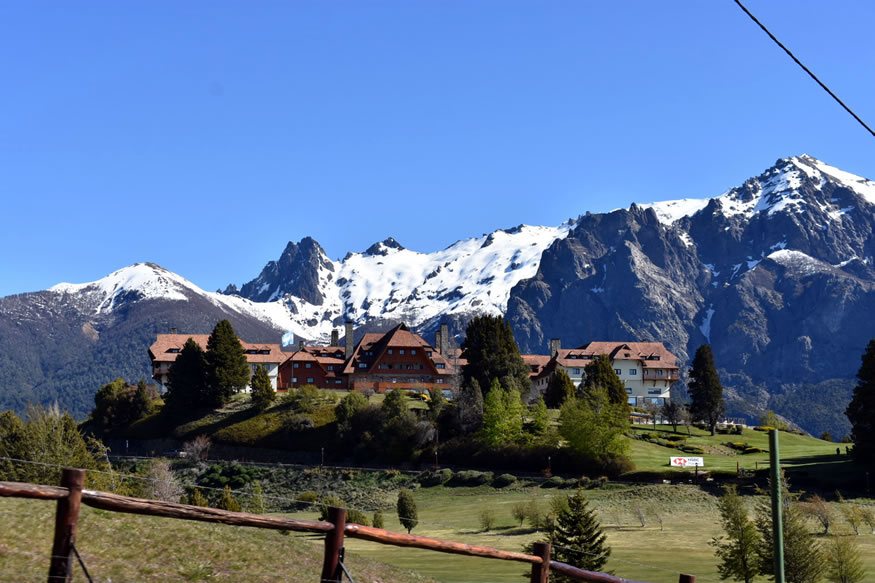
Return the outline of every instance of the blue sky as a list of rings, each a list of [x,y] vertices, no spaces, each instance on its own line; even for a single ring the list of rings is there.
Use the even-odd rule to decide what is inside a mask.
[[[821,90],[729,0],[655,2],[373,1],[291,2],[43,2],[27,0],[0,3],[0,52],[3,56],[0,98],[0,296],[43,289],[61,281],[88,282],[133,262],[154,261],[210,290],[249,280],[290,241],[312,235],[334,259],[392,235],[408,248],[428,253],[463,238],[522,223],[554,225],[587,211],[600,212],[638,202],[716,195],[765,169],[780,157],[808,153],[842,169],[875,179],[875,140]],[[875,124],[875,3],[868,1],[747,0],[746,5],[869,124]]]

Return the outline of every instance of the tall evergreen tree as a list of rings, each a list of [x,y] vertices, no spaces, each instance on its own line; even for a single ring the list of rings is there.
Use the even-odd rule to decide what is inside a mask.
[[[205,356],[207,364],[207,383],[208,387],[207,398],[208,404],[215,407],[223,405],[236,393],[246,388],[250,378],[250,371],[243,348],[228,319],[218,322],[208,339]]]
[[[697,349],[689,373],[688,391],[691,399],[690,414],[694,420],[705,420],[710,429],[712,436],[716,434],[716,426],[725,411],[725,407],[723,399],[723,388],[716,370],[712,351],[710,345],[704,344]]]
[[[721,579],[729,579],[751,583],[759,572],[758,550],[760,545],[759,535],[753,522],[749,517],[742,498],[738,494],[735,485],[726,488],[726,492],[717,504],[721,517],[721,523],[726,537],[714,537],[710,544],[716,548],[715,552],[720,562],[717,569]]]
[[[851,436],[854,444],[852,453],[856,461],[868,465],[875,465],[875,339],[871,339],[862,357],[862,363],[857,375],[858,382],[854,390],[852,399],[846,411],[846,415],[850,421],[852,426]]]
[[[784,558],[786,583],[816,583],[823,574],[825,567],[823,552],[820,546],[808,531],[806,518],[796,500],[797,496],[791,494],[785,480],[782,485]],[[755,523],[760,535],[760,544],[758,551],[760,574],[774,576],[774,550],[772,517],[770,500],[766,498],[757,505]]]
[[[251,388],[251,400],[254,406],[260,411],[267,409],[276,398],[276,393],[273,388],[267,370],[262,366],[258,366],[250,384]]]
[[[608,560],[611,550],[594,509],[590,508],[582,490],[578,489],[574,495],[567,498],[567,504],[560,510],[547,534],[548,541],[553,544],[552,555],[553,559],[590,571],[601,571]],[[558,582],[570,582],[576,580],[557,574],[550,577]]]
[[[574,384],[564,369],[557,367],[549,382],[544,395],[544,401],[548,408],[559,408],[567,400],[576,396],[576,389]]]
[[[180,352],[168,371],[168,392],[163,396],[168,407],[175,411],[186,411],[192,408],[197,408],[203,406],[203,398],[206,393],[207,373],[207,365],[203,350],[192,338],[188,338]]]
[[[506,377],[513,377],[515,385],[526,391],[530,385],[529,368],[521,357],[510,327],[501,316],[484,315],[473,318],[466,327],[466,337],[462,345],[462,358],[468,362],[463,368],[463,379],[466,384],[473,380],[477,381],[482,390],[486,391],[491,385],[493,378],[502,380]]]
[[[476,431],[481,427],[484,413],[484,403],[483,394],[475,378],[470,381],[463,384],[455,401],[455,416],[459,431],[464,434]]]
[[[595,387],[601,387],[605,389],[611,402],[615,404],[620,404],[628,408],[628,403],[627,396],[624,385],[614,369],[609,355],[600,355],[584,367],[585,376],[581,384],[581,389],[585,393]]]

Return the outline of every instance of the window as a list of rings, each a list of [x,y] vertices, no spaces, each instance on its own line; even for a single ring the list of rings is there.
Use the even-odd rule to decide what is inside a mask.
[[[625,389],[627,393],[627,394],[631,394],[632,393],[632,389],[628,387],[625,388]]]
[[[646,400],[647,403],[658,405],[664,405],[665,398],[655,398],[647,397]]]
[[[411,349],[410,353],[412,354],[410,355],[415,355],[416,353],[416,349]]]
[[[391,354],[389,355],[393,354],[393,349],[388,349],[388,354]]]
[[[297,379],[296,377],[292,377],[291,380],[292,383],[297,383]]]
[[[615,369],[615,373],[618,375],[621,375],[622,374],[622,370],[620,369]]]
[[[397,378],[395,377],[394,376],[391,380],[392,383],[397,383]]]
[[[313,377],[308,377],[307,379],[307,383],[313,383],[314,381]]]
[[[439,377],[436,381],[436,383],[441,384],[445,383],[444,382],[444,379],[440,378]]]
[[[367,368],[367,364],[365,363],[359,363],[358,366],[361,369]]]
[[[402,355],[405,354],[405,350],[404,349],[400,349],[398,353]]]
[[[436,366],[437,369],[444,369],[445,367],[446,366],[442,363],[437,363]]]
[[[312,367],[311,363],[305,363],[305,368],[309,368],[308,369]]]
[[[432,355],[432,351],[426,351],[426,356],[431,357]]]
[[[649,395],[659,395],[663,393],[662,389],[649,389],[648,392]]]
[[[575,375],[579,375],[581,374],[581,370],[580,368],[577,368],[573,369],[573,374]]]
[[[338,379],[334,381],[336,385],[337,384],[341,384],[342,381],[339,379]]]
[[[628,404],[634,406],[638,405],[637,404],[637,398],[635,397],[628,397],[627,400]]]
[[[171,348],[166,351],[169,353],[180,353],[180,349],[176,348]]]
[[[327,370],[332,371],[334,370],[334,365],[327,365]]]
[[[664,372],[663,370],[657,370],[657,373],[655,373],[659,376],[662,376]]]
[[[637,375],[637,369],[629,369],[629,375]]]
[[[294,363],[292,367],[296,369],[299,368],[299,363]]]

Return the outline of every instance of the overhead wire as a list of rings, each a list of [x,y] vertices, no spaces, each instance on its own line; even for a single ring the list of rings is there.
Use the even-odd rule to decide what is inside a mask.
[[[861,125],[875,138],[875,131],[871,128],[824,83],[787,48],[784,44],[780,42],[774,34],[742,4],[740,0],[733,0],[750,19],[754,22],[782,49],[816,82]]]

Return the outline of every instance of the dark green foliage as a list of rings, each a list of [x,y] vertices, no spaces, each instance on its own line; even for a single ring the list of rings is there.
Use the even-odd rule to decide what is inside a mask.
[[[529,413],[531,417],[531,421],[527,429],[535,436],[540,436],[545,434],[550,428],[550,419],[546,404],[543,398],[539,396],[538,400],[530,406]]]
[[[121,377],[101,387],[95,395],[95,407],[91,415],[92,420],[105,432],[111,432],[117,429],[126,427],[135,421],[149,414],[153,408],[153,403],[158,397],[154,388],[149,388],[142,379],[137,386],[129,386]]]
[[[276,393],[273,388],[267,370],[262,366],[258,366],[251,380],[251,400],[255,408],[260,411],[267,409],[274,401],[276,397]]]
[[[424,487],[432,487],[445,484],[451,480],[454,475],[452,470],[448,468],[443,468],[436,471],[427,471],[423,472],[418,476],[417,481]]]
[[[448,485],[456,487],[471,487],[489,484],[493,479],[493,473],[474,470],[464,470],[455,473],[449,482]]]
[[[761,542],[755,525],[749,517],[742,497],[738,495],[735,485],[727,487],[724,495],[718,503],[721,519],[721,524],[726,537],[714,537],[710,543],[715,549],[715,553],[720,561],[718,569],[721,579],[730,579],[751,583],[759,572],[759,563],[758,552]]]
[[[30,406],[23,421],[10,411],[0,414],[0,456],[37,463],[25,463],[0,459],[0,480],[28,482],[40,484],[56,485],[60,482],[61,468],[68,467],[106,471],[110,468],[106,458],[106,450],[98,440],[82,436],[75,421],[68,413],[61,413],[56,409],[44,409]],[[114,488],[107,476],[97,473],[89,473],[86,480],[90,487]]]
[[[290,389],[285,398],[285,402],[289,403],[293,410],[303,413],[313,413],[317,408],[321,399],[319,391],[317,387],[311,384],[307,384],[295,389]]]
[[[358,524],[364,526],[370,526],[371,523],[367,516],[363,511],[356,509],[352,508],[348,508],[346,515],[346,521],[349,523],[353,523]]]
[[[401,489],[398,494],[396,509],[401,524],[409,534],[418,523],[418,515],[417,506],[412,494],[408,489]]]
[[[869,343],[862,357],[862,363],[857,375],[858,382],[854,390],[852,399],[846,410],[846,414],[852,425],[851,437],[854,444],[852,452],[856,461],[868,465],[875,465],[875,339],[869,341]]]
[[[207,499],[206,499],[198,488],[194,488],[189,495],[187,503],[191,505],[205,507],[209,506]]]
[[[567,498],[567,504],[559,510],[552,525],[547,532],[547,539],[553,546],[552,558],[588,571],[602,571],[611,552],[595,511],[590,508],[582,490],[578,489],[574,495]],[[574,580],[558,574],[557,573],[550,578],[560,583]]]
[[[182,412],[202,407],[207,394],[207,365],[204,352],[200,346],[190,337],[169,369],[168,378],[168,391],[164,396],[164,400],[170,410]]]
[[[384,518],[382,512],[377,511],[373,513],[372,525],[373,527],[383,529],[384,527]]]
[[[474,318],[467,324],[466,337],[462,345],[462,358],[468,360],[462,372],[465,385],[476,379],[482,391],[488,389],[493,379],[501,379],[504,385],[505,377],[513,378],[516,386],[526,389],[529,385],[529,368],[521,357],[510,327],[501,316],[482,315]]]
[[[437,421],[447,406],[447,401],[444,397],[441,389],[433,386],[429,391],[429,395],[430,399],[428,403],[429,419],[433,421]]]
[[[503,488],[513,484],[518,480],[514,475],[505,473],[500,475],[496,477],[492,484],[493,487],[498,488]]]
[[[475,378],[464,384],[461,388],[455,404],[455,420],[458,432],[463,434],[472,433],[478,430],[482,424],[483,418],[484,406],[483,395],[478,382]]]
[[[227,485],[234,490],[242,489],[247,484],[259,478],[259,470],[257,467],[242,465],[235,462],[223,462],[211,465],[205,474],[199,479],[198,484],[211,488],[222,488]]]
[[[785,578],[786,583],[815,583],[820,579],[825,567],[821,547],[808,531],[806,518],[785,482],[782,486]],[[759,570],[762,575],[770,576],[774,575],[773,530],[770,499],[766,498],[757,505],[755,523],[760,536],[760,543],[757,553],[759,560]]]
[[[338,426],[342,430],[349,430],[349,426],[354,416],[368,405],[367,397],[358,392],[353,391],[344,396],[335,407],[335,416],[337,420]]]
[[[704,420],[711,431],[712,436],[716,434],[716,427],[717,423],[724,413],[723,388],[716,370],[712,351],[710,346],[706,344],[698,348],[694,357],[689,373],[688,391],[691,399],[690,414],[694,420]]]
[[[614,369],[609,355],[601,355],[585,366],[584,371],[585,375],[580,387],[584,395],[596,387],[600,387],[606,390],[609,399],[611,403],[621,405],[628,410],[628,405],[627,396],[623,382],[619,378]]]
[[[548,408],[559,408],[567,399],[572,398],[576,395],[576,389],[572,381],[563,368],[557,368],[549,382],[543,397]]]
[[[207,349],[204,356],[207,364],[207,384],[208,390],[205,405],[216,407],[224,405],[235,394],[246,388],[250,378],[250,371],[243,348],[231,324],[227,319],[218,322],[209,337],[207,343]]]
[[[381,414],[385,423],[395,419],[402,418],[410,415],[404,396],[400,391],[393,390],[386,393],[385,397],[381,405]]]

